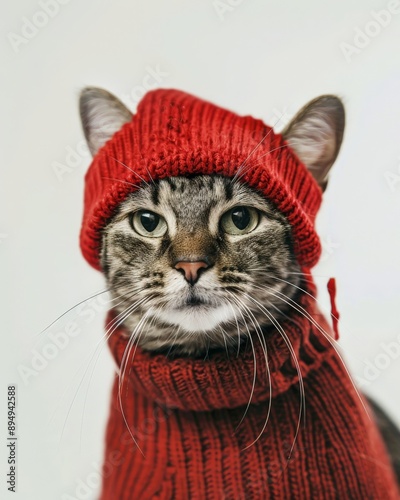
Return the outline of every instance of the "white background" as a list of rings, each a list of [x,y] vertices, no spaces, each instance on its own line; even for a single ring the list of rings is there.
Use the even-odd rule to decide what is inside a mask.
[[[64,332],[68,322],[75,322],[80,332],[25,384],[17,369],[32,367],[36,352],[55,353],[49,334],[36,335],[49,323],[73,305],[103,288],[102,276],[89,268],[79,253],[78,238],[82,209],[83,177],[90,160],[82,150],[82,136],[77,109],[77,94],[84,85],[104,86],[134,108],[145,82],[185,90],[243,114],[252,114],[271,124],[283,113],[282,123],[307,101],[323,93],[336,93],[344,100],[347,112],[347,127],[343,147],[333,171],[318,225],[326,250],[316,273],[324,304],[328,276],[337,276],[338,304],[341,315],[341,344],[347,363],[366,391],[374,396],[400,425],[400,355],[400,290],[400,14],[383,15],[386,26],[375,25],[372,11],[388,10],[389,2],[360,0],[284,2],[260,0],[130,1],[65,1],[53,18],[46,20],[38,0],[1,1],[1,110],[0,257],[2,296],[1,399],[1,469],[5,470],[6,454],[5,434],[6,384],[18,383],[18,494],[8,496],[3,474],[0,486],[0,497],[33,500],[95,498],[96,463],[100,463],[113,366],[106,348],[88,362],[102,336],[105,309],[94,314],[96,304],[86,305],[80,316],[73,310],[48,331],[53,334]],[[24,43],[15,41],[26,19],[44,24]],[[342,43],[354,45],[357,28],[375,35],[356,39],[359,46],[346,59]],[[59,180],[54,171],[56,161],[70,168]],[[80,480],[92,482],[88,492],[76,490]],[[145,76],[158,69],[160,82]],[[392,343],[392,357],[385,353],[385,347]]]

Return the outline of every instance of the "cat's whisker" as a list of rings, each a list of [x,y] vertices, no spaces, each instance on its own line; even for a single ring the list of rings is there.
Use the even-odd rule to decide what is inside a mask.
[[[304,423],[306,418],[305,409],[305,391],[303,379],[301,372],[301,368],[294,349],[292,345],[288,336],[279,322],[266,308],[253,297],[246,294],[247,298],[257,305],[260,311],[263,312],[272,323],[280,334],[289,350],[295,365],[299,380],[300,400],[299,415],[293,443],[289,451],[289,455],[287,459],[287,464],[290,459],[293,452],[298,435],[300,429],[301,419],[304,413]]]
[[[44,329],[40,332],[35,334],[35,337],[43,334],[70,312],[81,305],[105,293],[122,289],[123,287],[111,287],[105,289],[90,296],[85,299],[80,301],[73,306],[69,308],[57,318],[53,321]],[[125,297],[121,302],[116,305],[118,305],[126,300],[126,295],[117,295],[105,302],[109,304],[111,303],[119,298]]]
[[[312,277],[325,278],[329,278],[332,276],[318,274],[303,272],[294,272],[285,270],[285,274],[296,275],[301,276]],[[261,268],[263,267],[255,268],[249,267],[248,269],[247,267],[247,272],[261,272],[265,273],[266,270],[265,267]]]
[[[333,338],[331,334],[324,329],[322,327],[303,307],[303,311],[309,316],[307,316],[322,334],[333,342],[338,344],[338,342]],[[266,290],[270,294],[281,300],[281,297],[275,296],[273,292],[281,294],[285,297],[290,300],[299,307],[301,307],[300,304],[296,303],[292,298],[286,295],[278,290],[271,287],[261,286],[253,284],[253,288],[254,287],[261,290]],[[291,282],[278,278],[272,275],[266,275],[272,279],[276,279],[294,287],[306,293],[319,305],[321,305],[320,301],[314,296],[307,291]]]
[[[285,318],[290,321],[291,320],[290,316],[289,316],[276,305],[273,302],[266,299],[266,301],[269,305],[271,307],[278,313],[280,317]]]
[[[122,304],[128,301],[129,301],[135,296],[144,291],[142,287],[136,287],[138,288],[133,288],[130,292],[125,295],[124,295],[122,300],[113,306],[113,309],[115,309]],[[106,331],[111,325],[112,327],[112,323],[118,321],[119,317],[127,311],[126,308],[125,310],[115,316],[105,325],[105,326]],[[117,296],[116,295],[115,299],[120,298],[123,296]],[[133,304],[127,307],[130,308]],[[143,297],[144,299],[147,297]]]
[[[239,180],[248,172],[252,169],[255,168],[265,162],[261,161],[257,162],[259,163],[252,164],[248,166],[245,170],[241,172],[241,175],[236,178],[235,177],[235,181]],[[260,156],[257,160],[260,160],[265,157],[278,150],[290,147],[288,143],[283,145],[272,149]],[[291,146],[295,144],[295,142],[291,140]]]
[[[100,339],[96,344],[93,351],[88,353],[88,354],[75,373],[72,377],[71,381],[60,397],[52,414],[47,424],[48,426],[51,423],[61,402],[71,387],[78,374],[82,368],[82,366],[87,364],[87,368],[89,368],[91,362],[100,344],[105,340],[105,346],[110,335],[108,335],[109,329],[108,327],[113,323],[113,320],[107,324],[105,328],[105,332]],[[134,297],[136,293],[127,296],[119,303],[122,303]],[[86,370],[82,378],[81,382],[78,387],[77,391],[78,390],[86,375]],[[117,316],[117,318],[126,311],[125,310]]]
[[[61,319],[67,314],[80,305],[94,298],[110,291],[111,291],[111,288],[107,288],[88,297],[80,301],[76,304],[68,309],[53,321],[46,327],[41,331],[35,334],[35,336],[39,336],[43,334],[44,333]]]
[[[143,452],[140,447],[131,430],[128,422],[123,408],[122,393],[123,382],[126,369],[127,361],[134,345],[134,341],[138,332],[140,332],[142,327],[145,323],[147,318],[145,314],[138,323],[132,333],[128,340],[121,362],[119,370],[118,395],[118,400],[121,411],[122,416],[125,425],[133,441],[139,450],[142,455],[144,456]]]
[[[226,301],[230,307],[232,311],[235,321],[237,329],[237,352],[236,357],[238,358],[240,353],[241,339],[241,334],[239,325],[238,321],[237,316],[233,307],[229,300]]]
[[[251,334],[244,316],[241,310],[241,305],[239,300],[232,293],[228,291],[228,293],[233,301],[238,305],[238,309],[239,313],[242,318],[248,336],[246,337],[250,340],[252,349],[254,370],[253,374],[252,387],[248,402],[243,415],[235,429],[235,433],[243,421],[247,413],[251,403],[253,396],[255,388],[257,373],[257,360],[256,356],[253,342],[251,336]]]
[[[254,287],[261,290],[265,290],[271,295],[284,302],[293,308],[311,322],[324,337],[334,346],[333,343],[337,343],[329,333],[311,316],[309,312],[296,302],[290,297],[283,293],[270,287],[263,287],[253,284],[253,288]]]
[[[259,142],[250,152],[243,162],[239,167],[238,170],[232,179],[232,182],[235,182],[240,178],[238,177],[241,172],[241,170],[245,167],[247,162],[263,143],[265,141],[272,131],[272,127],[263,137]]]
[[[132,306],[131,305],[123,318],[122,318],[111,327],[102,335],[101,339],[97,342],[94,350],[91,354],[89,353],[88,357],[90,357],[89,361],[83,374],[80,383],[79,383],[74,396],[71,403],[66,417],[61,435],[62,439],[63,432],[71,410],[75,400],[79,392],[80,388],[83,383],[92,361],[99,347],[104,347],[107,343],[108,340],[114,332],[122,323],[126,317],[126,316],[130,314]],[[84,363],[82,363],[80,368],[77,371],[72,380],[74,380],[79,372],[80,369]],[[136,305],[139,307],[140,303]],[[98,357],[95,361],[97,362]]]
[[[157,186],[153,178],[149,169],[148,168],[142,155],[141,155],[143,162],[144,163],[142,163],[148,174],[151,181],[153,185],[157,188]]]
[[[135,328],[129,337],[127,345],[126,345],[119,370],[119,388],[121,389],[123,385],[123,382],[126,377],[126,371],[128,367],[128,363],[130,360],[130,366],[132,367],[134,357],[138,348],[141,335],[142,335],[145,326],[149,326],[147,323],[148,316],[146,312],[139,321]],[[132,359],[129,359],[133,348],[135,349],[133,354]],[[130,369],[127,376],[129,377],[130,372],[131,368]]]
[[[148,182],[139,174],[130,167],[124,163],[114,157],[110,155],[106,155],[121,165],[126,168],[139,178],[146,186],[149,186]]]
[[[155,326],[159,318],[160,313],[156,310],[151,310],[149,313],[149,315],[151,311],[152,316],[150,316],[150,321],[147,328],[147,333]],[[140,337],[139,336],[136,342],[139,344]],[[132,366],[133,360],[133,359],[132,359],[131,364]]]
[[[61,401],[77,376],[83,365],[87,363],[86,369],[85,369],[71,402],[65,418],[60,438],[60,442],[61,442],[68,419],[71,411],[80,389],[82,385],[90,367],[91,362],[97,351],[100,345],[105,346],[108,340],[118,326],[124,321],[125,317],[116,325],[117,326],[107,329],[100,339],[96,344],[93,352],[88,354],[84,361],[78,369],[73,377],[71,382],[60,400]],[[49,424],[57,411],[57,405],[50,419]],[[136,305],[138,308],[139,306],[138,301],[128,308],[129,309]],[[89,358],[89,361],[86,360]]]
[[[147,324],[148,328],[150,327],[152,322],[156,320],[157,314],[151,317],[152,311],[150,307],[145,313],[139,321],[137,325],[131,334],[129,340],[128,345],[130,341],[134,346],[135,344],[135,349],[134,354],[135,354],[138,346],[140,337],[144,329],[144,325],[149,317],[151,318],[150,323]],[[127,355],[127,348],[126,348],[121,362],[120,369],[120,383],[121,385],[124,378],[128,360],[129,356],[129,352]],[[137,330],[137,328],[142,321],[143,323],[143,328]],[[132,357],[131,364],[132,366],[133,359]]]
[[[229,360],[228,343],[227,345],[226,333],[222,327],[223,326],[219,325],[219,329],[222,335],[222,337],[224,342],[226,353]]]
[[[280,295],[277,295],[270,291],[271,295],[275,296],[276,298],[280,299],[292,307],[310,321],[326,339],[330,343],[332,347],[335,351],[347,375],[352,386],[355,391],[357,396],[361,403],[365,412],[370,420],[372,419],[369,414],[361,396],[356,386],[346,365],[344,360],[335,344],[336,342],[315,320],[304,308],[291,299],[291,298],[280,292],[276,292]],[[263,288],[255,286],[257,288]]]
[[[259,142],[250,152],[239,168],[235,175],[232,179],[232,182],[234,182],[238,179],[237,175],[239,175],[241,170],[241,169],[245,167],[247,162],[263,143],[273,131],[275,127],[279,124],[284,115],[284,113],[282,113],[277,119],[270,129],[263,137]]]
[[[272,386],[271,375],[269,367],[267,351],[267,346],[265,338],[263,334],[262,329],[254,315],[251,310],[244,302],[240,300],[241,304],[245,309],[249,315],[256,332],[259,341],[263,351],[265,360],[269,386],[271,391],[268,403],[268,408],[266,418],[261,430],[255,440],[244,448],[243,451],[249,448],[255,444],[259,440],[266,428],[270,417],[272,404]]]
[[[142,186],[127,181],[115,178],[108,177],[104,177],[103,175],[102,179],[115,181],[118,182],[123,183],[136,188],[138,189]]]
[[[205,356],[204,355],[204,360],[206,360],[208,358],[209,354],[210,344],[208,343]]]
[[[291,282],[279,277],[280,276],[275,276],[272,274],[266,274],[268,277],[276,280],[286,284],[292,286],[298,290],[299,290],[304,293],[318,304],[320,305],[320,301],[311,293],[305,288],[302,288],[302,287]],[[297,273],[301,275],[304,273]],[[289,274],[293,274],[295,273],[291,273]]]
[[[311,298],[319,305],[321,305],[321,303],[315,296],[305,289],[288,281],[278,277],[270,275],[271,278],[285,283],[301,291],[307,295]],[[331,317],[335,319],[335,321],[339,319],[332,313],[330,313]]]
[[[102,350],[108,341],[111,336],[116,330],[126,319],[133,312],[141,306],[146,305],[146,299],[140,299],[130,306],[124,311],[115,316],[114,320],[111,320],[106,326],[106,331],[105,333],[97,344],[88,364],[88,370],[98,349],[97,357],[94,361],[91,373],[89,379],[84,400],[84,405],[82,413],[81,428],[81,435],[82,433],[83,417],[85,413],[86,403],[87,398],[92,379],[96,366],[101,354]],[[83,380],[86,375],[86,370],[83,376]]]
[[[119,374],[118,393],[118,399],[121,411],[122,416],[126,427],[133,441],[143,456],[144,457],[143,451],[141,449],[131,430],[128,422],[123,408],[122,393],[122,388],[129,358],[134,345],[135,349],[133,356],[134,357],[136,353],[138,342],[135,344],[134,342],[137,336],[139,339],[145,327],[148,317],[149,311],[146,311],[133,331],[129,339],[126,347],[121,361]]]
[[[175,343],[181,329],[181,325],[177,325],[174,330],[170,333],[169,337],[171,337],[173,336],[170,347],[166,355],[168,357],[171,353],[171,351]]]
[[[253,164],[248,165],[246,169],[241,172],[240,176],[238,176],[235,180],[237,181],[243,178],[243,176],[253,168],[255,168],[264,162],[261,161],[259,163]],[[272,149],[260,156],[257,160],[260,160],[266,156],[278,150],[289,147],[287,143],[283,145]]]
[[[272,388],[271,377],[268,360],[267,347],[266,343],[261,327],[258,322],[254,315],[248,306],[241,300],[236,297],[235,299],[239,306],[243,307],[249,316],[255,330],[256,334],[261,346],[264,356],[269,386],[272,392]],[[248,448],[254,444],[260,437],[264,431],[267,425],[270,416],[272,401],[272,397],[269,398],[266,420],[260,433],[256,440],[249,445],[244,448],[244,450]],[[251,402],[251,398],[250,397],[245,413],[237,426],[235,430],[236,431],[244,419],[249,407]],[[255,353],[254,346],[251,334],[249,332],[249,340],[250,340],[253,352],[253,356],[255,357]],[[253,381],[252,394],[254,393],[256,378],[254,376]]]

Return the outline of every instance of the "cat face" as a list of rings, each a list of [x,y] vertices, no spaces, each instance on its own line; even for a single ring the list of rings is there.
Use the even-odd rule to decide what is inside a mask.
[[[148,184],[134,193],[121,205],[118,213],[105,229],[101,262],[114,297],[117,311],[123,315],[129,305],[140,304],[124,321],[132,332],[145,311],[149,325],[140,341],[142,346],[152,349],[169,348],[173,339],[174,345],[186,350],[200,350],[204,347],[238,343],[238,324],[253,315],[258,323],[267,324],[271,321],[259,306],[286,311],[284,296],[294,296],[301,272],[293,252],[290,227],[284,217],[256,192],[238,181],[219,176],[196,176],[191,178],[175,177]]]
[[[273,204],[240,180],[240,175],[233,179],[214,175],[186,177],[173,177],[148,183],[144,182],[120,204],[115,215],[102,231],[101,265],[108,283],[118,323],[124,323],[128,335],[144,348],[150,350],[165,350],[192,355],[202,354],[210,348],[236,346],[244,338],[272,323],[276,328],[283,315],[290,315],[290,302],[299,291],[302,277],[300,268],[293,251],[291,228],[284,215],[274,208]],[[311,102],[298,113],[283,133],[286,142],[308,168],[323,190],[326,186],[327,174],[339,151],[344,127],[344,110],[340,100],[333,96],[324,96]],[[94,154],[133,116],[114,96],[100,89],[88,88],[82,92],[80,101],[81,119],[90,150]],[[135,165],[127,165],[128,169],[134,170]]]

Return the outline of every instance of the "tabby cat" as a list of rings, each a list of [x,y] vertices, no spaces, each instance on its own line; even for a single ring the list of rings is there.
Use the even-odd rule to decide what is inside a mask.
[[[121,202],[103,227],[101,235],[100,264],[112,297],[114,321],[108,331],[111,336],[117,326],[122,325],[130,346],[137,345],[146,352],[174,359],[205,359],[217,351],[233,356],[257,334],[268,331],[292,315],[300,296],[308,291],[308,278],[296,255],[292,224],[276,205],[244,181],[246,159],[233,176],[193,173],[153,179],[150,173],[147,181],[137,175],[136,183],[123,181],[134,188]],[[327,185],[329,172],[338,154],[342,141],[345,121],[343,105],[338,97],[327,95],[313,100],[298,113],[282,133],[286,143],[308,169],[323,192]],[[91,152],[95,157],[113,136],[132,120],[132,114],[116,97],[101,89],[87,88],[81,93],[80,110],[84,132]],[[399,446],[393,446],[397,431],[380,409],[374,406],[379,424],[399,473]],[[134,165],[123,164],[126,168],[134,173]]]

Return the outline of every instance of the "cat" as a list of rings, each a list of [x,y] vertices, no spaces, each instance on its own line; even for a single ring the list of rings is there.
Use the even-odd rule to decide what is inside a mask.
[[[224,284],[238,294],[251,291],[262,304],[267,300],[275,306],[274,311],[278,316],[288,308],[280,299],[268,292],[267,286],[264,290],[254,290],[251,282],[265,285],[292,298],[301,284],[301,270],[294,255],[290,225],[282,214],[263,197],[238,179],[231,180],[218,175],[198,176],[191,177],[177,177],[147,184],[132,194],[118,207],[118,213],[104,230],[101,255],[101,265],[114,300],[129,296],[134,282],[142,282],[146,288],[138,293],[139,298],[147,298],[145,308],[152,307],[160,319],[137,341],[145,348],[151,350],[167,349],[193,355],[201,354],[211,347],[232,345],[241,340],[225,297],[218,296],[223,290],[215,292],[210,289]],[[344,109],[339,99],[329,96],[315,100],[302,110],[282,134],[313,173],[322,188],[326,189],[328,172],[340,149],[344,126]],[[93,156],[110,137],[133,117],[118,99],[102,89],[88,88],[81,95],[80,105],[83,128],[90,150]],[[213,249],[207,248],[207,218],[218,217],[227,206],[241,206],[242,211],[253,207],[251,213],[245,213],[249,219],[257,219],[257,230],[252,234],[251,247],[239,240],[227,241],[225,247],[214,245]],[[187,287],[185,280],[178,279],[171,262],[195,258],[208,260],[196,273],[205,277],[196,287]],[[165,229],[171,221],[165,221],[169,213],[178,227],[176,246],[159,260],[158,246],[162,241],[161,225]],[[134,329],[143,313],[143,305],[127,316],[124,322],[130,332]],[[150,233],[144,229],[139,219],[157,217],[158,225]],[[198,322],[205,326],[206,335],[195,336],[190,334],[196,331],[193,326]],[[251,311],[265,323],[265,318],[253,304],[249,303]],[[239,229],[229,220],[238,235],[252,232],[250,227]],[[140,218],[133,219],[129,217],[143,207],[153,208],[141,213]],[[122,302],[115,307],[122,315],[126,304]],[[176,294],[186,294],[181,304],[176,301]],[[191,237],[184,242],[185,234],[196,233],[196,241]],[[181,334],[171,337],[177,327],[182,328]],[[161,231],[155,238],[146,240],[155,231]],[[314,143],[306,144],[314,136]],[[322,144],[324,134],[329,135]],[[217,274],[213,280],[207,276]],[[222,325],[224,333],[217,328]],[[204,271],[213,268],[210,274]]]
[[[107,335],[125,337],[123,355],[119,358],[121,379],[135,369],[135,362],[159,360],[173,366],[174,373],[181,366],[207,366],[207,360],[226,358],[238,359],[250,347],[256,358],[254,343],[258,341],[266,358],[272,331],[278,331],[284,340],[282,347],[312,366],[315,360],[309,358],[306,345],[299,346],[298,354],[292,346],[296,341],[280,327],[296,322],[298,313],[315,327],[315,292],[309,272],[317,257],[304,265],[299,256],[299,237],[294,228],[292,207],[282,210],[284,202],[276,195],[270,199],[249,181],[249,161],[273,154],[271,147],[260,156],[259,151],[272,136],[269,130],[257,140],[231,175],[220,169],[205,173],[195,167],[187,173],[179,171],[177,175],[158,175],[152,162],[162,163],[181,139],[196,142],[194,128],[188,125],[198,105],[177,104],[181,94],[172,92],[170,112],[167,105],[169,97],[159,101],[159,110],[151,101],[149,114],[155,128],[143,125],[153,144],[166,144],[164,149],[146,160],[140,169],[119,159],[118,152],[128,140],[140,149],[128,126],[135,118],[119,100],[107,91],[90,87],[83,90],[80,97],[80,111],[84,133],[91,153],[95,158],[107,154],[107,173],[116,165],[130,177],[101,177],[117,184],[111,189],[118,202],[107,212],[106,191],[101,216],[89,214],[100,228],[97,242],[87,243],[89,229],[82,231],[81,241],[90,262],[104,273],[113,304]],[[329,95],[314,99],[299,112],[281,134],[283,142],[277,146],[276,161],[282,163],[282,155],[293,153],[308,170],[314,181],[309,181],[307,172],[297,189],[305,205],[317,188],[322,192],[326,189],[330,170],[338,155],[343,138],[345,119],[344,106],[338,97]],[[175,479],[181,472],[169,463],[163,467],[163,479],[168,468],[172,476],[150,487],[142,478],[142,488],[127,493],[121,486],[115,489],[119,479],[104,480],[102,499],[111,498],[111,491],[125,499],[140,491],[140,498],[185,498],[189,490],[179,489]],[[242,485],[242,493],[222,492],[211,487],[205,490],[208,498],[269,498],[274,487],[269,479],[264,477],[258,487]],[[330,327],[321,319],[316,327],[324,339],[319,347],[322,358],[332,345]],[[281,374],[293,380],[294,375],[302,395],[303,382],[299,362],[290,370],[290,359],[282,364]],[[168,114],[165,130],[157,136],[155,112]],[[120,412],[132,438],[137,443],[121,404],[121,381],[114,393],[121,407]],[[114,406],[108,429],[108,436],[115,432],[116,410]],[[375,407],[382,429],[391,422]],[[312,218],[319,205],[316,201],[306,216]],[[301,238],[311,238],[312,229],[302,230]],[[156,442],[159,454],[169,442],[166,436],[166,443]],[[179,154],[190,154],[186,144],[178,148]],[[310,487],[310,483],[301,497],[311,498]],[[93,193],[87,190],[86,203],[92,203]],[[353,485],[351,495],[365,491]],[[129,366],[128,360],[132,349],[136,355]],[[207,138],[210,149],[215,148],[214,142]],[[316,331],[310,334],[316,347]],[[170,407],[180,408],[179,400]],[[268,364],[274,360],[265,360],[269,377]],[[314,242],[310,248],[319,246]]]

